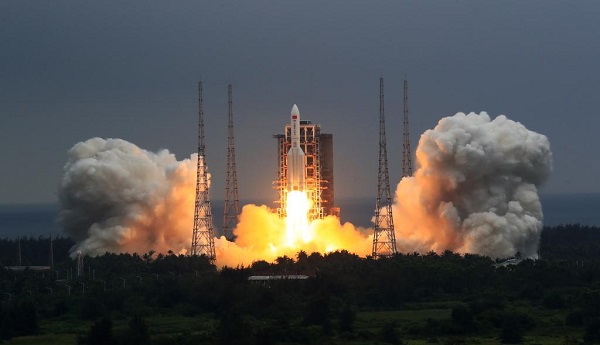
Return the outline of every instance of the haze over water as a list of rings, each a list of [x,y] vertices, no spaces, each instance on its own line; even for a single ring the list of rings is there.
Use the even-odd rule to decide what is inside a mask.
[[[0,205],[0,238],[15,238],[19,236],[35,237],[62,234],[62,230],[56,219],[59,208],[57,204],[21,204],[19,205]],[[597,211],[600,206],[600,194],[542,194],[541,199],[544,215],[544,226],[551,226],[570,223],[578,223],[593,226],[600,226],[600,215]],[[374,199],[364,198],[354,198],[350,199],[338,199],[337,203],[341,208],[342,222],[350,222],[357,226],[367,227],[372,226],[370,221],[372,216],[375,203]],[[212,203],[213,222],[219,234],[221,226],[223,209],[223,201],[215,199]],[[261,200],[261,202],[253,201],[253,203],[266,204],[270,207],[274,206],[267,200]],[[242,201],[241,206],[249,202]]]

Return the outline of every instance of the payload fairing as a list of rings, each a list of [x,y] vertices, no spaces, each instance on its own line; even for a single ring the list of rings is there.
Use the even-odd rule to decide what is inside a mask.
[[[294,104],[291,113],[291,147],[287,154],[287,173],[288,191],[304,191],[305,187],[305,155],[300,146],[300,114],[297,105]]]

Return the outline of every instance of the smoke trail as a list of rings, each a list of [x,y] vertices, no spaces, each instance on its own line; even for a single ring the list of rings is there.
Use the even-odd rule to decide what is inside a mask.
[[[123,140],[94,138],[75,145],[68,153],[68,159],[60,185],[59,196],[62,208],[59,217],[65,232],[77,242],[72,252],[80,250],[87,255],[96,255],[108,252],[131,252],[143,253],[152,250],[165,253],[169,250],[183,254],[190,248],[195,197],[196,155],[182,161],[177,161],[174,155],[165,150],[155,153],[149,152]],[[247,265],[258,260],[271,261],[282,255],[294,257],[299,250],[324,252],[345,249],[367,256],[372,240],[365,229],[357,229],[350,223],[340,224],[339,218],[331,217],[310,223],[311,232],[315,234],[314,239],[297,247],[286,246],[286,221],[281,219],[266,206],[246,205],[242,210],[238,225],[234,231],[237,238],[235,243],[229,242],[223,237],[215,239],[218,266],[236,266],[242,264]]]
[[[552,169],[552,156],[548,139],[543,135],[527,130],[522,124],[512,121],[501,115],[491,120],[486,112],[467,114],[461,113],[442,119],[434,129],[426,131],[421,137],[417,151],[418,168],[413,177],[405,178],[398,185],[394,210],[394,220],[399,250],[406,252],[417,251],[421,252],[450,250],[465,253],[476,253],[493,257],[510,257],[518,252],[524,257],[536,257],[543,217],[541,205],[537,193],[537,187],[546,180]]]
[[[59,190],[59,197],[62,208],[59,218],[65,232],[77,242],[73,251],[79,250],[88,255],[94,255],[106,252],[146,252],[150,250],[182,252],[189,248],[193,216],[194,193],[189,193],[195,184],[196,155],[181,162],[177,161],[174,155],[165,150],[155,153],[145,151],[130,143],[119,139],[109,139],[93,138],[75,145],[69,152]]]

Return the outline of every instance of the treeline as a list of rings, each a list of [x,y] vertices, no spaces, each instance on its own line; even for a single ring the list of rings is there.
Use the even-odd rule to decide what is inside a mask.
[[[541,237],[539,253],[541,257],[551,260],[581,260],[600,259],[600,228],[578,224],[568,224],[550,227],[544,227]],[[41,236],[36,238],[31,236],[18,239],[0,239],[0,266],[14,266],[19,265],[18,254],[20,241],[21,259],[23,265],[49,266],[49,237]],[[53,241],[55,263],[63,262],[68,258],[70,249],[75,245],[74,241],[67,237],[55,237]]]
[[[461,255],[450,252],[421,254],[402,254],[389,258],[365,258],[344,251],[325,254],[299,252],[295,258],[281,257],[273,263],[259,261],[248,267],[225,268],[218,270],[204,257],[191,257],[170,253],[166,255],[144,254],[109,254],[85,260],[86,267],[83,276],[69,277],[66,273],[75,262],[67,261],[57,268],[59,279],[46,272],[1,270],[1,291],[9,291],[11,296],[3,297],[3,308],[0,312],[2,337],[36,333],[39,328],[37,320],[68,320],[72,322],[93,322],[88,331],[80,332],[79,343],[94,343],[95,334],[113,334],[111,343],[128,340],[127,332],[139,332],[145,343],[211,344],[344,343],[355,341],[401,343],[403,338],[457,337],[481,334],[495,334],[511,343],[517,342],[530,332],[543,325],[529,310],[546,310],[562,318],[561,323],[586,336],[588,341],[600,341],[597,330],[600,323],[600,266],[541,260],[526,260],[511,266],[499,266],[489,258],[476,255]],[[375,329],[356,329],[357,314],[363,313],[418,309],[451,309],[451,317],[446,320],[431,319],[403,324],[385,321]],[[147,318],[165,314],[205,320],[186,336],[165,335],[147,326]],[[247,280],[250,275],[308,274],[308,280],[283,280],[254,283]],[[14,329],[15,321],[33,313],[35,324],[29,324],[26,329]],[[125,317],[130,328],[114,331],[111,324]]]
[[[552,260],[576,260],[580,261],[585,260],[600,260],[600,228],[578,224],[567,224],[551,227],[545,227],[542,233],[539,250],[540,256],[545,259]]]
[[[50,238],[45,236],[33,237],[22,237],[19,239],[0,239],[0,266],[15,266],[19,265],[19,247],[21,254],[21,264],[25,266],[50,266]],[[54,237],[52,241],[54,257],[54,263],[64,262],[69,257],[69,251],[75,243],[71,238],[65,237]]]
[[[108,344],[131,343],[156,344],[235,344],[320,343],[340,344],[377,342],[402,344],[404,339],[425,339],[432,343],[446,339],[448,344],[459,344],[462,338],[475,336],[496,337],[507,343],[518,343],[526,336],[536,332],[565,339],[565,344],[577,337],[588,343],[600,342],[600,250],[594,253],[592,247],[600,248],[600,233],[597,228],[576,225],[544,229],[539,260],[525,260],[507,265],[483,256],[450,252],[421,254],[407,253],[388,258],[362,258],[344,251],[325,254],[300,252],[294,257],[280,257],[273,263],[258,261],[247,267],[226,267],[218,270],[204,257],[177,255],[173,253],[111,254],[84,258],[84,271],[77,273],[75,261],[65,254],[50,271],[0,269],[0,339],[46,332],[76,333],[80,344]],[[447,317],[417,319],[399,323],[392,313],[399,311],[437,310],[448,313]],[[190,322],[189,330],[168,333],[159,327],[150,327],[158,315],[178,323]],[[247,279],[253,275],[308,275],[306,280],[288,279],[252,282]],[[21,242],[22,248],[37,242],[47,255],[48,239],[29,239]],[[382,319],[374,325],[365,325],[365,315],[379,315]],[[55,245],[60,242],[65,253],[72,245],[69,239],[56,239]],[[0,245],[16,248],[16,241],[0,241]]]

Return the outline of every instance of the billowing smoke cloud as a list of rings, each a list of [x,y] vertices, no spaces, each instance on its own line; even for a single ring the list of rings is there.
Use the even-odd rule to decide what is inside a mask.
[[[194,194],[188,191],[194,189],[196,165],[196,154],[190,159],[179,162],[174,155],[165,150],[155,153],[145,151],[130,143],[119,139],[108,139],[94,138],[75,145],[68,153],[68,159],[60,185],[59,196],[62,210],[58,216],[65,232],[77,242],[74,250],[80,250],[87,255],[94,255],[106,252],[136,252],[141,253],[153,250],[164,252],[171,250],[177,253],[182,253],[189,249],[193,217]]]
[[[416,155],[419,167],[412,177],[403,179],[398,185],[394,210],[394,220],[399,250],[405,252],[417,251],[421,252],[450,250],[463,253],[476,253],[493,257],[509,257],[519,253],[524,257],[536,257],[543,216],[536,188],[546,180],[552,169],[552,156],[548,139],[543,135],[527,130],[522,124],[512,121],[501,115],[492,120],[486,112],[467,114],[461,113],[442,119],[434,129],[426,131],[421,137]]]
[[[106,252],[134,252],[143,253],[152,250],[165,253],[169,250],[182,254],[189,250],[192,235],[197,155],[182,161],[177,161],[174,155],[165,150],[155,153],[149,152],[123,140],[94,138],[77,144],[69,151],[59,192],[62,209],[59,218],[66,234],[72,237],[76,242],[73,252],[79,250],[88,255],[102,254]],[[368,255],[372,239],[367,229],[357,229],[350,223],[341,224],[335,216],[310,223],[310,231],[313,235],[310,242],[291,247],[283,245],[286,237],[286,222],[265,206],[245,205],[242,210],[238,225],[234,231],[237,237],[236,242],[229,242],[223,237],[215,239],[218,266],[248,264],[258,260],[271,261],[282,255],[293,257],[299,250],[324,252],[346,249],[361,255]]]

